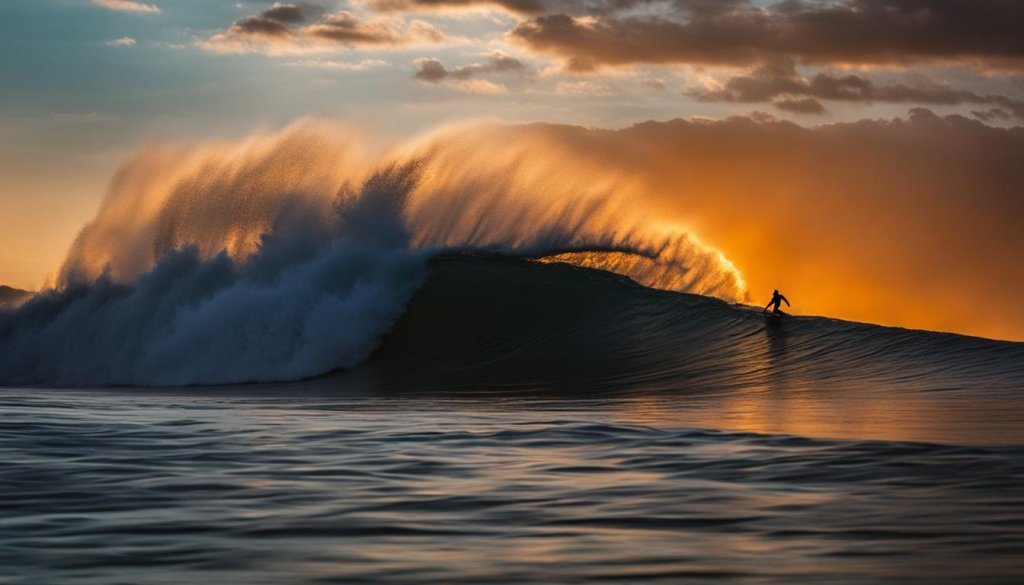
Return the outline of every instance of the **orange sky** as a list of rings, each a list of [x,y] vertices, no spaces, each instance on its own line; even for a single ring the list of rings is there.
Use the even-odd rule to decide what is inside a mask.
[[[705,242],[719,249],[743,272],[754,304],[766,302],[775,287],[794,301],[794,312],[908,327],[958,332],[1002,339],[1024,340],[1024,311],[1018,294],[1024,287],[1024,265],[1018,257],[1024,246],[1024,203],[1019,195],[1024,173],[1018,154],[1024,152],[1024,129],[996,129],[958,117],[944,119],[924,110],[902,120],[826,125],[811,130],[788,123],[739,118],[717,122],[688,121],[650,122],[617,132],[549,127],[550,140],[566,143],[622,173],[643,177],[646,187],[634,196],[654,203],[657,216],[690,228]]]

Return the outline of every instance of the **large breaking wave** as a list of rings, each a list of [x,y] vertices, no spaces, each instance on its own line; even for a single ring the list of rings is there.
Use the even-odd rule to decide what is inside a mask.
[[[166,145],[144,148],[118,171],[97,217],[81,231],[60,270],[56,285],[16,310],[0,314],[0,384],[99,385],[179,385],[295,380],[357,365],[372,353],[427,275],[429,258],[441,252],[486,253],[550,259],[618,272],[648,286],[711,295],[734,302],[746,298],[742,276],[723,255],[680,228],[652,226],[630,179],[589,165],[540,132],[515,132],[498,126],[482,125],[445,130],[390,150],[371,149],[357,133],[328,122],[306,120],[275,133],[258,134],[241,141],[182,146]]]
[[[731,304],[713,298],[654,290],[609,273],[558,264],[541,264],[512,258],[447,256],[432,259],[430,274],[368,364],[379,388],[475,391],[569,391],[591,396],[602,393],[719,392],[740,396],[769,392],[812,400],[836,390],[848,391],[860,398],[873,394],[889,405],[898,398],[937,390],[948,398],[1017,401],[1024,386],[1024,344],[950,334],[895,328],[816,317],[788,317],[780,321],[765,318],[760,308]]]

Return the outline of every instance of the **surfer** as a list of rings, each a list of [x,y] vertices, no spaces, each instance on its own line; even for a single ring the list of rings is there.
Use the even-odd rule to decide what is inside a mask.
[[[772,313],[779,316],[783,314],[780,310],[781,303],[784,301],[788,307],[791,306],[788,300],[784,295],[780,294],[778,290],[774,290],[771,301],[765,306],[764,312],[767,312],[768,307],[774,306]]]

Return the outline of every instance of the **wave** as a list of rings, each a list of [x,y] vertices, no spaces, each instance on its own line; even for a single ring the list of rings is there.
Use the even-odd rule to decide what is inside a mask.
[[[385,152],[371,147],[357,132],[329,123],[307,119],[276,133],[257,134],[241,141],[190,145],[158,145],[141,150],[116,173],[97,217],[82,229],[60,269],[57,284],[14,311],[0,313],[0,384],[82,386],[211,384],[297,380],[355,366],[369,357],[425,278],[429,257],[454,251],[532,257],[561,256],[560,260],[617,271],[649,286],[691,291],[739,301],[747,295],[741,275],[722,254],[679,228],[652,228],[623,177],[587,165],[539,134],[510,142],[502,126],[479,125],[446,130]]]
[[[194,247],[172,255],[130,287],[106,280],[37,297],[18,311],[0,315],[0,335],[7,357],[0,370],[5,377],[30,374],[17,384],[110,385],[111,373],[160,386],[223,379],[226,371],[244,382],[314,378],[317,387],[344,387],[368,376],[379,389],[467,391],[577,391],[581,392],[777,390],[807,392],[842,389],[860,392],[968,391],[966,396],[1015,397],[1024,386],[1024,344],[950,334],[893,328],[812,316],[767,320],[759,309],[705,296],[653,289],[620,274],[559,262],[567,254],[595,255],[600,252],[571,252],[533,258],[466,252],[397,252],[387,257],[380,249],[343,247],[288,265],[288,277],[267,273],[256,262],[238,266],[224,255],[203,263]],[[55,370],[54,361],[24,359],[43,355],[43,350],[94,358],[95,362],[71,359]],[[29,353],[8,343],[24,330],[40,332]],[[275,240],[267,238],[264,254],[279,248]],[[166,330],[165,337],[138,337]]]
[[[370,361],[377,383],[383,387],[457,389],[574,389],[590,394],[606,391],[720,391],[734,389],[810,392],[843,389],[860,392],[929,391],[967,391],[968,396],[1018,395],[1024,384],[1024,344],[950,334],[895,328],[816,317],[786,317],[779,321],[765,319],[762,310],[703,296],[651,289],[619,275],[558,263],[538,263],[504,257],[440,256],[431,261],[430,275]]]
[[[14,308],[29,299],[33,294],[32,292],[8,286],[0,285],[0,308]]]
[[[743,278],[723,254],[678,227],[653,226],[629,179],[574,158],[570,148],[537,133],[485,125],[451,128],[389,150],[374,149],[357,132],[309,119],[275,133],[256,134],[242,141],[146,148],[122,165],[96,218],[83,228],[68,254],[55,285],[14,310],[0,311],[0,385],[101,386],[165,386],[294,381],[354,368],[375,372],[382,384],[459,387],[470,386],[641,388],[811,387],[865,385],[923,388],[1024,387],[1024,345],[800,317],[769,328],[759,313],[735,304],[748,299]]]

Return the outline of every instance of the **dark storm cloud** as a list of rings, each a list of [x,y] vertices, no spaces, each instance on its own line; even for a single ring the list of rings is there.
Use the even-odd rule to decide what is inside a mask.
[[[581,19],[562,12],[545,13],[522,21],[511,33],[514,38],[535,50],[594,65],[621,65],[633,63],[752,64],[771,58],[790,57],[809,63],[855,62],[865,64],[904,64],[914,62],[958,62],[996,68],[1024,68],[1024,3],[1017,0],[843,0],[836,2],[790,0],[765,6],[744,2],[679,1],[670,3],[664,12],[639,16],[610,13]]]
[[[749,74],[729,78],[720,89],[696,92],[702,101],[757,102],[775,101],[777,108],[799,111],[798,102],[810,109],[814,107],[808,100],[826,100],[869,103],[878,102],[931,104],[938,105],[989,104],[1004,107],[1024,120],[1024,101],[1001,95],[988,95],[951,87],[919,77],[912,83],[877,84],[864,76],[819,73],[807,79],[800,74],[792,61],[782,59],[757,67]]]

